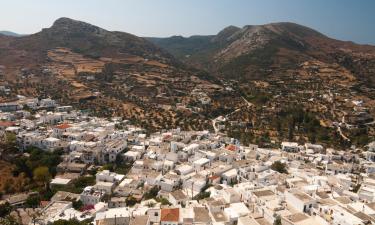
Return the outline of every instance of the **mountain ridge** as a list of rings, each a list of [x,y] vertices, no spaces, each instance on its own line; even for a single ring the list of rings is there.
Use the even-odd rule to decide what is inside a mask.
[[[171,38],[157,39],[148,39],[157,45],[165,49],[182,61],[186,63],[207,71],[232,78],[238,75],[230,72],[231,68],[231,64],[238,64],[238,60],[243,68],[241,71],[236,70],[236,73],[245,74],[247,78],[263,76],[266,74],[260,72],[266,64],[269,66],[277,61],[290,61],[289,66],[296,65],[308,59],[318,58],[326,62],[341,61],[336,57],[352,58],[351,61],[357,61],[359,58],[352,57],[354,53],[363,54],[375,54],[375,46],[367,45],[361,45],[346,41],[335,40],[315,30],[299,24],[288,22],[282,22],[262,25],[247,25],[240,28],[230,26],[220,31],[215,35],[201,36],[199,45],[192,37],[175,39]],[[375,80],[368,72],[366,75],[373,85]],[[256,55],[260,53],[264,55],[255,60]],[[284,55],[283,51],[289,52]],[[247,60],[243,58],[253,58]],[[353,54],[348,53],[351,50]]]
[[[81,108],[90,108],[103,115],[119,115],[130,117],[139,122],[146,118],[148,126],[156,127],[161,126],[160,122],[154,122],[160,117],[159,113],[164,112],[164,119],[171,123],[180,122],[174,119],[176,112],[170,108],[175,107],[176,102],[189,101],[191,92],[196,88],[203,87],[209,92],[222,88],[209,75],[184,65],[168,52],[145,39],[128,33],[116,31],[109,31],[88,23],[63,17],[56,20],[50,28],[45,28],[34,34],[22,37],[0,36],[0,69],[1,85],[6,86],[13,90],[11,95],[40,96],[54,98],[64,103],[77,105]],[[202,117],[197,115],[196,126],[207,126],[209,122],[202,122]]]
[[[82,109],[91,109],[99,116],[123,116],[149,130],[178,127],[188,130],[212,129],[212,121],[219,116],[228,115],[228,123],[222,124],[229,136],[235,137],[246,143],[262,143],[267,137],[277,141],[290,140],[320,141],[329,145],[347,145],[346,140],[339,139],[335,125],[344,119],[353,122],[358,129],[352,130],[342,128],[341,132],[352,139],[352,143],[363,145],[367,137],[375,134],[375,130],[367,124],[375,115],[375,89],[374,85],[375,57],[374,47],[335,40],[309,28],[291,23],[275,23],[262,26],[227,27],[217,35],[163,38],[142,38],[125,32],[109,31],[87,23],[66,18],[60,18],[51,27],[34,34],[22,37],[0,36],[0,69],[1,85],[10,89],[10,96],[0,94],[1,101],[20,95],[40,97],[49,97]],[[350,98],[363,100],[364,111],[359,113],[350,106]]]
[[[10,36],[14,37],[18,37],[25,36],[25,34],[20,34],[10,31],[2,30],[4,31],[0,31],[0,35]]]

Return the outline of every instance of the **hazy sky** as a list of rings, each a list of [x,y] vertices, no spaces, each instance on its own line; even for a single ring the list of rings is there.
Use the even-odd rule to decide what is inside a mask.
[[[250,24],[263,24],[273,22],[290,21],[311,27],[331,37],[343,40],[350,40],[360,43],[375,44],[375,0],[0,0],[0,30],[8,30],[25,34],[37,32],[43,28],[51,26],[54,20],[60,17],[68,17],[88,22],[110,30],[125,31],[140,36],[155,36],[162,37],[174,35],[189,36],[195,34],[215,34],[228,25],[244,26]]]

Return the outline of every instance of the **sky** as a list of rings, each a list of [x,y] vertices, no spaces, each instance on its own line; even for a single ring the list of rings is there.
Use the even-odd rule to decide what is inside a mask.
[[[43,28],[50,27],[57,18],[64,17],[80,20],[96,25],[108,30],[124,31],[138,36],[157,37],[166,37],[174,35],[180,35],[185,36],[215,34],[227,26],[232,25],[239,26],[264,24],[272,22],[293,22],[307,26],[333,38],[364,44],[370,44],[375,45],[375,0],[0,0],[0,30],[6,30],[24,34],[36,33]]]

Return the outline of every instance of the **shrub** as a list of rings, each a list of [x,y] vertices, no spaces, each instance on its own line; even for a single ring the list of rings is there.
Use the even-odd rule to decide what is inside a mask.
[[[280,173],[283,173],[288,174],[287,167],[285,163],[281,163],[280,161],[278,161],[274,162],[271,166],[271,169]]]

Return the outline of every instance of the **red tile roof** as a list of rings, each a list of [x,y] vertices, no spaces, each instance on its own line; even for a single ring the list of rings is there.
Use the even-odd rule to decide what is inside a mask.
[[[236,151],[236,146],[234,145],[229,145],[225,147],[227,148],[226,149],[230,151]]]
[[[66,129],[71,127],[71,125],[67,124],[60,124],[62,125],[58,125],[54,128],[61,129]]]
[[[0,121],[0,127],[8,127],[13,126],[16,124],[14,122],[8,121]]]
[[[216,180],[216,179],[220,178],[220,176],[214,175],[211,176],[207,178],[210,180]]]
[[[50,202],[51,201],[40,201],[40,206],[43,208],[47,206]]]
[[[173,137],[171,136],[173,135],[165,135],[163,138],[163,140],[167,140]]]
[[[165,209],[161,209],[161,221],[164,222],[170,221],[177,222],[179,221],[179,208],[169,208]]]

